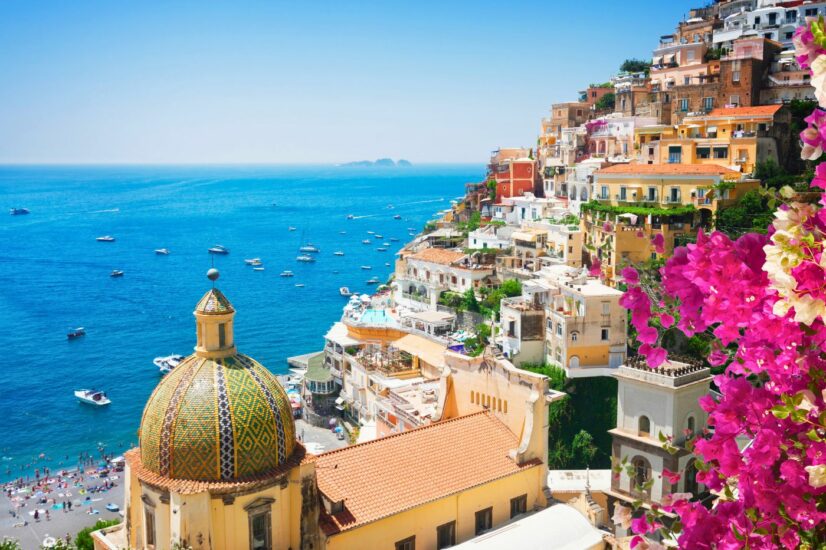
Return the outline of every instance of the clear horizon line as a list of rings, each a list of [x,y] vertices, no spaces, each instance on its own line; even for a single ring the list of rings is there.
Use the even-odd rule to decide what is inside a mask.
[[[0,161],[0,167],[41,166],[229,166],[317,166],[344,167],[348,164],[363,162],[361,161],[327,162],[210,162],[183,161],[177,162],[122,162],[118,161],[112,162],[85,161],[79,162],[65,162],[61,161],[49,162],[6,162]],[[486,161],[407,161],[411,163],[410,167],[431,165],[487,165]],[[393,166],[400,168],[405,168],[409,166]],[[379,168],[389,166],[378,165]]]

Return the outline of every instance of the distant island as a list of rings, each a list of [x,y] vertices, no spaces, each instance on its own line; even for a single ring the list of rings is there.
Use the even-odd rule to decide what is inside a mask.
[[[338,166],[351,167],[367,167],[371,166],[388,167],[407,167],[412,166],[412,163],[404,159],[399,159],[398,161],[388,158],[382,158],[374,161],[364,160],[345,163]]]

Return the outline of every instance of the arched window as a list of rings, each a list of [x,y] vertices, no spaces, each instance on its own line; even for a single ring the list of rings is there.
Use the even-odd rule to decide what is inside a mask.
[[[684,475],[685,479],[684,484],[684,492],[690,493],[695,496],[697,496],[699,492],[699,485],[696,479],[697,473],[697,469],[694,462],[690,461],[685,470]]]
[[[643,436],[650,436],[650,421],[648,417],[643,415],[639,418],[638,425],[638,435]]]
[[[577,342],[578,338],[578,332],[574,331],[575,332],[571,332],[570,337],[572,342]]]
[[[687,420],[686,433],[687,438],[690,438],[694,436],[695,432],[695,420],[693,416],[689,416]]]
[[[632,480],[632,486],[631,488],[633,492],[642,492],[646,493],[649,491],[643,487],[649,480],[651,477],[651,468],[648,462],[645,458],[638,456],[633,459],[632,462],[634,474]]]

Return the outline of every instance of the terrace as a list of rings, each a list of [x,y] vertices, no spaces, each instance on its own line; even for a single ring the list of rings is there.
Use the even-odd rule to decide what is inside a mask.
[[[354,357],[354,361],[358,362],[367,372],[377,372],[388,377],[398,377],[417,376],[420,374],[420,370],[414,366],[413,356],[407,352],[399,350],[391,346],[385,347],[378,345],[368,345],[363,349]]]

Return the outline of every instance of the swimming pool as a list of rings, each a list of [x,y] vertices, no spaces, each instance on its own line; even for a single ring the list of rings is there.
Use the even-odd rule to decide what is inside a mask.
[[[390,316],[386,310],[382,309],[378,310],[374,309],[366,309],[360,317],[360,323],[376,326],[394,326],[396,323],[394,319]]]

